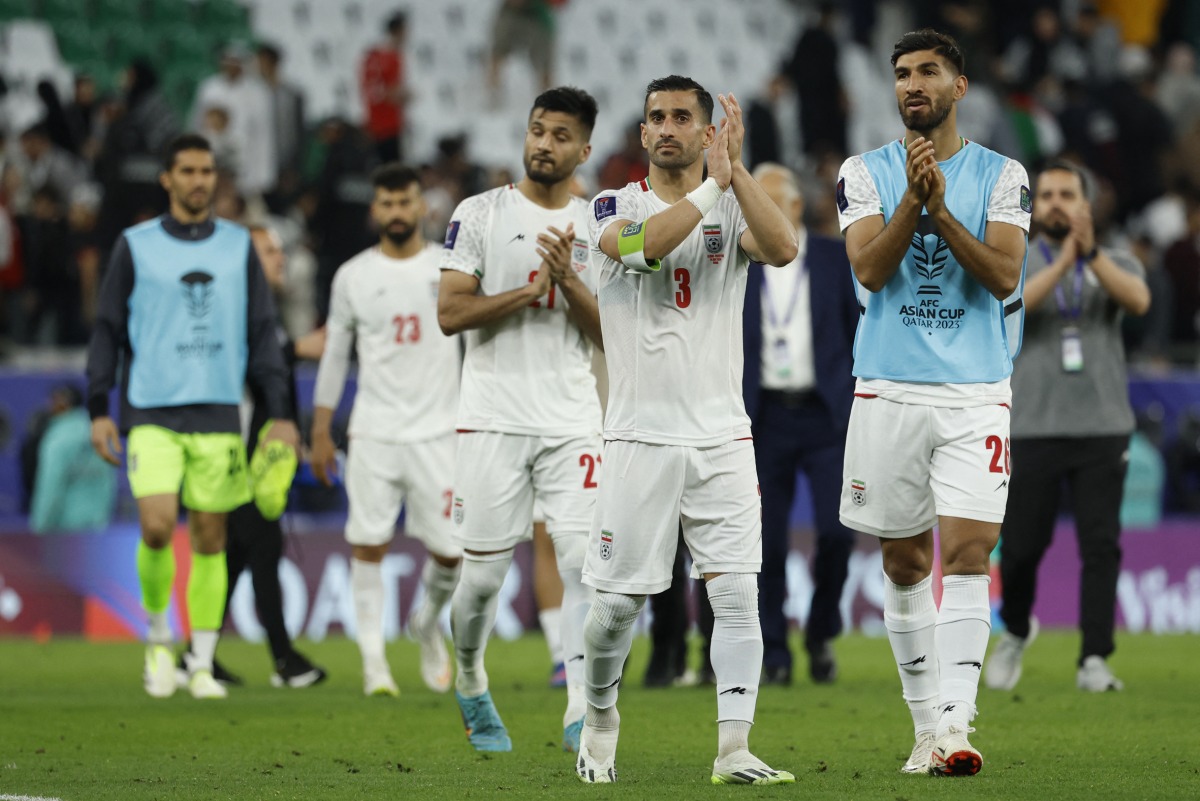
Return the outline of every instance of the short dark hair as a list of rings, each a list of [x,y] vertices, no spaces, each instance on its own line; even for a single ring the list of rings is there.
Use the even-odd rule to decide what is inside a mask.
[[[656,92],[665,91],[694,91],[698,102],[705,119],[705,124],[711,123],[714,106],[713,98],[709,92],[697,82],[689,77],[677,75],[671,75],[666,77],[653,80],[646,86],[643,114],[645,116],[650,95]]]
[[[895,44],[891,59],[893,68],[901,56],[914,52],[929,50],[942,57],[955,67],[959,75],[965,74],[965,59],[956,40],[951,36],[930,28],[905,33]]]
[[[385,27],[386,31],[389,35],[395,35],[398,31],[403,30],[407,27],[407,14],[403,11],[396,11],[387,19]]]
[[[207,138],[195,133],[185,133],[177,136],[169,142],[163,154],[162,166],[164,170],[168,172],[173,168],[177,156],[181,151],[196,150],[212,152],[212,147]]]
[[[257,55],[264,56],[274,64],[279,65],[282,60],[282,52],[279,47],[267,42],[261,42],[256,49]]]
[[[1093,181],[1088,170],[1077,163],[1064,158],[1055,158],[1045,163],[1038,172],[1038,176],[1050,171],[1063,171],[1075,175],[1079,180],[1083,197],[1090,202],[1093,198]]]
[[[531,108],[530,115],[537,109],[565,113],[578,119],[589,136],[593,129],[598,113],[598,107],[596,101],[588,92],[573,86],[561,86],[544,91],[535,99]]]
[[[383,189],[389,191],[397,191],[405,189],[413,184],[417,184],[419,189],[421,183],[419,175],[416,170],[399,162],[390,162],[379,167],[372,174],[372,186],[376,189]]]

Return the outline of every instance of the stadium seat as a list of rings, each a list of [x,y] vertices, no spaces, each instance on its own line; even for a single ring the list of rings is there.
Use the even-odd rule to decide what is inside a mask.
[[[41,0],[38,4],[38,16],[54,24],[65,22],[84,20],[90,18],[92,9],[91,4],[88,0]]]
[[[140,26],[130,25],[124,25],[105,29],[109,39],[109,53],[113,64],[123,66],[130,64],[134,59],[143,58],[156,65],[161,62],[161,42],[153,31]]]
[[[193,22],[195,15],[195,4],[190,2],[180,2],[180,0],[146,0],[145,8],[148,19],[152,20],[159,25],[171,23],[178,23]]]
[[[197,22],[212,31],[219,31],[227,35],[236,34],[249,31],[249,16],[246,8],[233,0],[205,0],[197,5],[196,12]]]
[[[143,0],[93,0],[93,16],[99,24],[110,27],[118,25],[127,25],[131,27],[135,24],[140,27],[144,21],[144,9]]]
[[[97,62],[105,60],[108,52],[108,37],[102,32],[96,30],[89,22],[81,20],[55,22],[54,29],[60,53],[65,60],[71,63],[83,61]]]
[[[32,0],[0,0],[0,22],[4,22],[19,19],[33,18],[35,15]]]

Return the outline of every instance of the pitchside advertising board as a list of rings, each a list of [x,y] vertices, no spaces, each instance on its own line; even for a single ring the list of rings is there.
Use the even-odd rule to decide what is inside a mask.
[[[137,528],[126,524],[98,534],[69,536],[0,535],[0,636],[27,636],[43,639],[58,635],[84,636],[96,640],[138,640],[146,633],[134,558],[138,535]],[[1118,623],[1129,631],[1200,633],[1200,526],[1194,520],[1167,521],[1151,530],[1129,530],[1121,537],[1124,555],[1118,590]],[[315,640],[354,634],[354,611],[350,592],[348,547],[337,528],[290,535],[280,568],[286,623],[291,634]],[[1073,628],[1077,625],[1080,569],[1072,526],[1062,523],[1042,565],[1035,613],[1043,626]],[[842,602],[842,617],[852,627],[872,635],[883,635],[881,561],[877,543],[862,535],[853,556]],[[419,577],[425,553],[417,543],[398,535],[383,563],[386,637],[391,641],[402,635],[410,612],[420,601]],[[518,548],[514,564],[501,591],[495,631],[501,638],[515,638],[537,627],[531,582],[531,556],[527,545]],[[812,551],[812,533],[795,531],[787,565],[789,596],[785,611],[798,627],[805,623],[813,585],[809,569]],[[249,574],[244,574],[236,585],[227,631],[254,642],[264,637],[255,614]],[[182,613],[191,556],[186,531],[181,526],[173,541],[178,567],[172,606],[172,626],[179,639],[186,637],[189,623]],[[999,569],[993,568],[991,590],[994,609],[999,598]],[[637,628],[643,632],[649,623],[647,609]]]

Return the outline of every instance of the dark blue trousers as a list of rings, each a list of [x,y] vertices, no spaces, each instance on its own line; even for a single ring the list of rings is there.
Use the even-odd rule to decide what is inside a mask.
[[[856,536],[839,522],[838,512],[846,433],[845,427],[836,422],[815,392],[800,396],[763,390],[753,429],[757,469],[762,495],[763,564],[759,579],[759,607],[764,646],[764,666],[791,668],[792,656],[787,644],[788,622],[783,609],[786,596],[786,560],[789,549],[789,523],[798,471],[803,471],[811,489],[817,537],[814,556],[810,565],[815,588],[805,634],[805,648],[813,648],[838,635],[843,629],[839,605]]]

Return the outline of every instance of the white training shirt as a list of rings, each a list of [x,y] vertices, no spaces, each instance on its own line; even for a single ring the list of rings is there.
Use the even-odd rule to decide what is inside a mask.
[[[567,314],[568,305],[562,292],[552,286],[551,291],[528,307],[497,322],[467,331],[462,386],[457,422],[459,430],[486,431],[537,436],[569,436],[595,434],[600,430],[601,411],[591,366],[593,344]],[[541,265],[536,237],[553,227],[562,232],[574,224],[573,266],[583,283],[594,293],[596,284],[587,246],[587,203],[575,197],[562,209],[546,209],[532,202],[511,184],[465,199],[454,212],[448,227],[440,268],[476,276],[481,295],[494,296],[530,283]]]
[[[634,274],[602,252],[598,244],[604,230],[616,220],[643,221],[670,206],[655,194],[646,180],[601,193],[592,202],[589,218],[594,263],[600,268],[599,303],[611,389],[605,422],[605,439],[709,448],[751,435],[742,395],[743,349],[742,315],[749,260],[738,244],[747,226],[734,194],[728,190],[683,242],[664,258],[657,273]]]
[[[459,390],[460,354],[458,337],[445,337],[437,321],[437,301],[440,278],[438,245],[430,244],[419,254],[409,259],[392,259],[375,246],[348,260],[335,274],[327,323],[327,340],[318,371],[314,405],[336,409],[343,391],[352,346],[356,340],[359,365],[357,391],[349,423],[349,436],[399,443],[433,439],[452,432]]]

